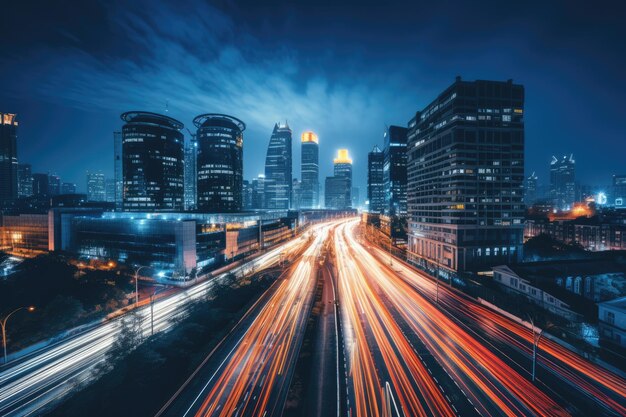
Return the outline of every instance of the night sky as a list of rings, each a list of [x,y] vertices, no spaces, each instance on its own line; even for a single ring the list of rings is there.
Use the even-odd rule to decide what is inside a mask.
[[[300,177],[300,133],[309,129],[319,133],[321,179],[332,172],[332,157],[339,147],[347,147],[353,155],[355,181],[365,195],[367,153],[376,144],[381,145],[385,124],[403,125],[460,75],[465,79],[513,80],[526,87],[526,172],[536,171],[544,184],[547,180],[547,169],[552,154],[575,154],[578,178],[583,184],[609,184],[613,173],[626,173],[626,139],[624,123],[626,115],[626,14],[624,2],[529,1],[459,2],[336,2],[196,1],[95,2],[85,1],[3,1],[0,15],[0,111],[19,114],[19,160],[33,164],[33,172],[57,172],[64,181],[75,182],[84,191],[86,170],[100,170],[112,176],[112,132],[121,128],[120,113],[130,110],[166,111],[194,131],[191,121],[197,114],[213,112],[230,114],[248,123],[244,138],[244,177],[248,179],[262,173],[266,149],[274,122],[287,120],[294,133],[294,177]]]

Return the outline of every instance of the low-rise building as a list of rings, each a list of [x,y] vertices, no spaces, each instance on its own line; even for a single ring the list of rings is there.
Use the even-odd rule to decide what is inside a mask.
[[[600,339],[618,346],[622,348],[626,348],[626,297],[622,297],[620,298],[604,302],[598,304]]]

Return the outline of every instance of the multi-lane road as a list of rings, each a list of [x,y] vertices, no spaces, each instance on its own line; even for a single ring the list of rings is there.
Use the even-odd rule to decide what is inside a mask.
[[[312,303],[318,268],[318,259],[331,227],[324,226],[316,229],[308,248],[283,277],[275,283],[269,294],[252,307],[246,317],[224,341],[218,349],[211,353],[194,374],[157,415],[167,416],[274,416],[282,413]]]
[[[307,237],[294,240],[254,260],[256,269],[276,265],[283,253],[297,253],[292,264],[256,302],[161,409],[157,416],[281,416],[288,398],[293,377],[302,361],[314,361],[309,379],[303,381],[304,403],[310,406],[302,413],[317,416],[509,416],[626,415],[626,380],[546,338],[540,343],[537,380],[533,383],[529,375],[533,330],[488,308],[406,264],[374,246],[361,235],[357,220],[342,220],[315,226]],[[119,320],[113,320],[80,336],[39,352],[0,374],[0,415],[25,415],[33,413],[72,387],[72,381],[90,378],[93,367],[101,361],[119,331]],[[201,296],[213,285],[208,281],[155,304],[155,330],[165,330],[177,314],[184,310],[184,300]],[[305,359],[299,355],[318,286],[324,285],[318,297],[322,306],[313,331],[312,354]],[[144,308],[138,312],[146,319],[150,311]]]
[[[106,321],[94,328],[69,339],[40,350],[4,368],[0,373],[0,416],[16,416],[37,415],[78,386],[96,377],[94,373],[95,367],[106,358],[106,354],[119,336],[125,316],[114,319]],[[225,274],[154,302],[153,309],[154,333],[168,329],[193,301],[204,297]],[[305,238],[297,238],[277,247],[239,267],[231,271],[236,274],[245,274],[253,270],[257,271],[275,266],[287,255],[301,251],[308,242]],[[151,334],[151,310],[149,304],[136,309],[141,322],[141,328],[146,336]]]

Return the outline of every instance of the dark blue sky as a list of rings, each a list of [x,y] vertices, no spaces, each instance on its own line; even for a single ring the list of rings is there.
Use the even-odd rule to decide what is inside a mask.
[[[0,111],[19,113],[19,159],[33,164],[34,172],[54,172],[83,189],[86,169],[100,170],[112,175],[112,132],[121,126],[119,114],[130,109],[163,112],[168,101],[170,114],[191,128],[193,117],[204,112],[230,113],[246,122],[244,176],[248,179],[263,171],[265,151],[274,122],[287,119],[294,132],[294,177],[300,177],[299,135],[310,128],[319,134],[321,174],[330,175],[333,155],[339,147],[349,147],[354,159],[355,179],[364,194],[367,151],[381,142],[385,124],[405,125],[412,115],[431,101],[459,75],[466,79],[511,79],[526,86],[526,171],[536,171],[544,182],[551,154],[575,153],[579,178],[582,183],[608,184],[613,173],[626,173],[626,139],[624,121],[626,110],[626,10],[623,2],[532,1],[514,2],[416,2],[318,1],[286,3],[261,1],[174,1],[102,2],[88,1],[4,2],[0,19]]]

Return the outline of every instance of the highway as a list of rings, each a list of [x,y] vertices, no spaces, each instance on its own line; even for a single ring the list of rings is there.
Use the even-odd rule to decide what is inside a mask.
[[[157,416],[278,416],[282,414],[306,325],[311,309],[318,266],[318,257],[332,225],[317,227],[315,235],[305,252],[293,265],[286,275],[275,283],[270,293],[253,306],[247,316],[223,342],[219,348],[210,354],[187,382],[163,408]]]
[[[429,350],[464,389],[474,404],[488,404],[478,391],[465,384],[462,380],[487,378],[493,386],[485,385],[482,390],[500,407],[517,415],[526,408],[536,414],[553,415],[563,406],[569,412],[580,415],[626,415],[626,380],[574,353],[566,348],[546,338],[541,341],[539,365],[548,371],[542,374],[537,386],[549,394],[549,402],[529,381],[529,372],[532,350],[532,330],[476,302],[472,299],[444,285],[439,285],[438,296],[435,281],[396,259],[390,267],[388,254],[378,248],[358,244],[353,227],[348,234],[358,258],[371,270],[376,266],[380,270],[378,283],[392,303],[397,306],[396,313],[424,343],[429,344]],[[499,393],[511,393],[521,403],[516,405],[500,395],[493,396]],[[555,399],[559,401],[560,406],[555,404]],[[484,408],[481,413],[489,413]]]
[[[104,322],[104,324],[71,338],[47,347],[3,370],[0,374],[0,416],[18,416],[37,415],[80,385],[87,383],[95,378],[96,366],[106,358],[106,354],[119,335],[122,322],[128,315]],[[177,293],[154,302],[154,333],[167,330],[184,311],[190,303],[205,296],[226,273]],[[301,251],[307,243],[305,237],[293,239],[242,265],[235,268],[232,272],[239,275],[257,271],[277,265],[283,256]],[[141,320],[141,327],[146,337],[151,334],[150,305],[145,305],[135,310]]]

